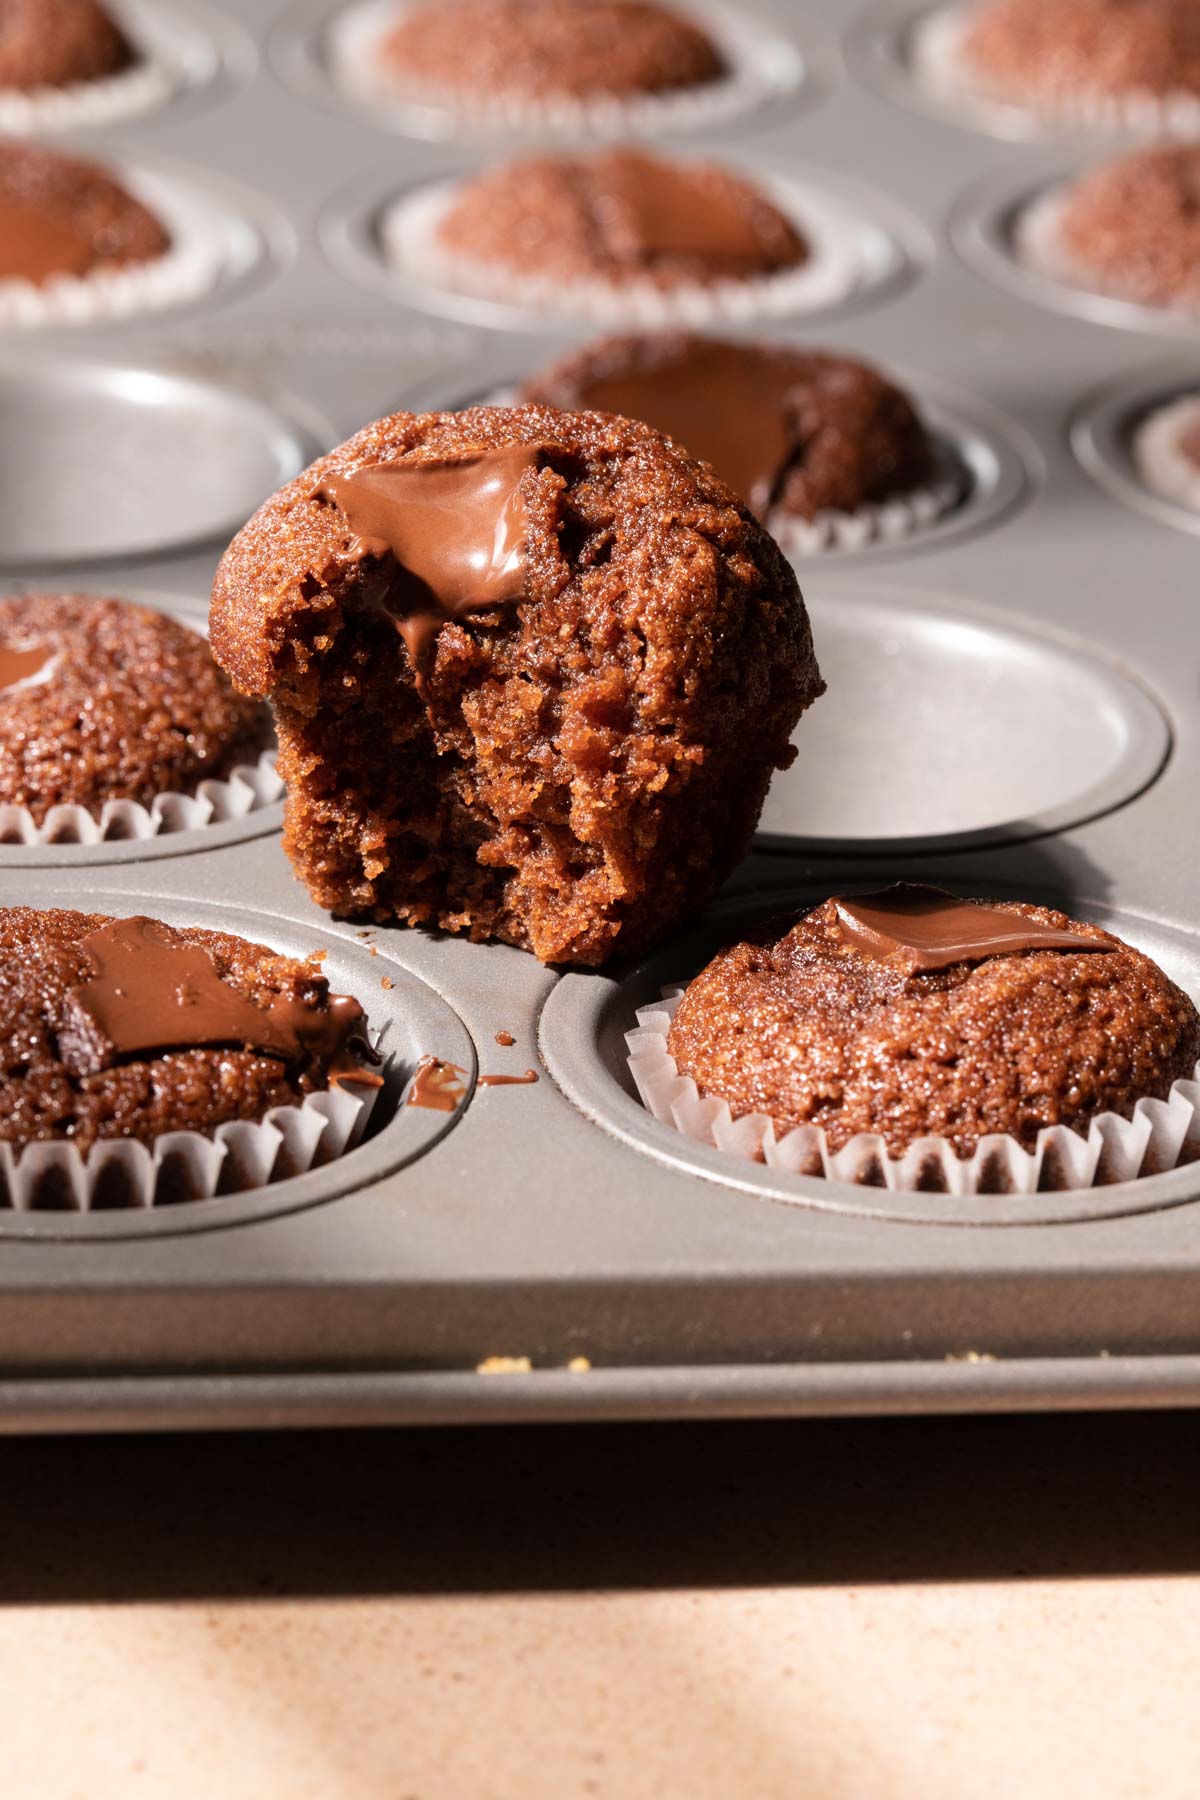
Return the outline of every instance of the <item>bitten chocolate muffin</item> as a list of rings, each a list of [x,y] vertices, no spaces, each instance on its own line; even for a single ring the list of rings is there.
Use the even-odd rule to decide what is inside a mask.
[[[808,520],[827,510],[849,512],[911,491],[931,481],[936,467],[935,447],[906,395],[873,368],[848,356],[775,344],[725,342],[680,333],[607,338],[569,354],[528,382],[521,397],[529,401],[622,414],[652,425],[710,464],[762,520],[777,512]]]
[[[41,286],[59,276],[80,277],[144,262],[162,255],[170,247],[169,235],[154,215],[99,166],[31,144],[0,140],[0,279],[19,279]]]
[[[104,7],[91,0],[0,0],[0,88],[25,92],[89,82],[122,72],[138,59],[132,45]]]
[[[121,600],[69,594],[29,594],[0,600],[0,803],[26,807],[39,825],[53,805],[70,802],[95,812],[109,799],[131,799],[147,805],[164,792],[192,792],[202,779],[227,775],[237,762],[253,758],[270,738],[265,711],[237,695],[214,662],[205,639],[165,614]]]
[[[637,96],[713,82],[725,72],[724,60],[708,36],[696,25],[665,8],[638,0],[457,0],[442,3],[418,5],[403,13],[380,48],[384,61],[406,85],[427,84],[466,96],[519,95],[535,101],[567,96],[585,99],[598,95]]]
[[[1121,156],[1080,177],[1068,190],[1058,222],[1058,240],[1080,277],[1093,276],[1098,289],[1126,295],[1150,306],[1193,306],[1200,303],[1200,144],[1147,149]]]
[[[287,795],[285,848],[316,901],[339,913],[422,924],[523,946],[544,960],[591,964],[650,943],[706,898],[746,849],[772,770],[792,762],[791,730],[822,688],[796,578],[768,536],[712,472],[648,427],[611,417],[529,406],[386,418],[368,427],[275,495],[233,541],[217,572],[210,618],[215,654],[244,692],[271,698]]]
[[[1149,958],[1098,927],[1035,904],[963,902],[932,888],[902,885],[878,894],[827,900],[778,937],[768,932],[723,950],[687,988],[671,1026],[668,1046],[679,1070],[694,1079],[702,1093],[726,1099],[735,1115],[762,1111],[784,1125],[821,1127],[835,1152],[858,1132],[879,1133],[894,1156],[925,1135],[942,1137],[965,1156],[989,1133],[1007,1133],[1031,1150],[1042,1127],[1061,1125],[1081,1132],[1104,1110],[1129,1115],[1142,1097],[1164,1097],[1177,1079],[1190,1077],[1200,1053],[1200,1019],[1192,1003]]]
[[[661,288],[762,276],[804,264],[809,250],[801,234],[767,197],[751,183],[719,166],[668,162],[624,148],[583,158],[539,157],[491,169],[465,184],[437,228],[442,247],[473,262],[509,269],[521,275],[618,284],[647,281]]]
[[[69,1139],[83,1151],[100,1139],[131,1138],[148,1144],[167,1131],[190,1130],[206,1133],[231,1120],[259,1121],[268,1111],[340,1082],[379,1085],[361,1006],[351,997],[329,995],[327,981],[312,967],[237,936],[187,927],[177,930],[150,918],[114,919],[104,915],[23,907],[0,909],[0,1139],[18,1150],[33,1141]]]
[[[1193,0],[989,0],[977,12],[962,40],[963,63],[990,89],[1026,105],[1090,95],[1118,98],[1133,95],[1163,96],[1180,91],[1200,95],[1200,10]]]

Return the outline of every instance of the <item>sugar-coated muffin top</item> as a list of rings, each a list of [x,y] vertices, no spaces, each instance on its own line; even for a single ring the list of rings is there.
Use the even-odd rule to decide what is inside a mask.
[[[0,0],[0,90],[13,89],[25,92],[89,82],[119,73],[137,60],[132,46],[105,7],[92,0]]]
[[[1059,226],[1063,245],[1080,267],[1094,272],[1099,284],[1151,305],[1192,305],[1200,303],[1200,145],[1180,144],[1131,152],[1108,161],[1080,177],[1068,191]]]
[[[680,1072],[693,1077],[702,1093],[726,1099],[736,1115],[762,1111],[786,1126],[810,1124],[823,1129],[834,1151],[859,1132],[879,1133],[895,1156],[924,1135],[942,1137],[967,1156],[987,1133],[1006,1133],[1031,1149],[1041,1128],[1057,1124],[1084,1131],[1091,1117],[1108,1110],[1128,1115],[1141,1097],[1164,1097],[1175,1080],[1190,1077],[1200,1054],[1200,1018],[1192,1002],[1149,958],[1102,929],[1046,907],[1013,902],[963,903],[932,888],[902,885],[875,895],[829,899],[779,934],[769,929],[721,951],[690,984],[673,1019],[668,1046]]]
[[[712,82],[725,72],[721,55],[704,30],[683,16],[646,0],[436,0],[404,10],[382,46],[382,59],[405,83],[424,83],[481,98],[518,95],[535,101],[569,95],[583,100],[596,95],[637,96]]]
[[[649,282],[664,288],[759,276],[802,265],[810,254],[803,236],[770,199],[750,181],[718,165],[667,161],[635,150],[619,149],[584,157],[539,156],[491,169],[464,183],[439,225],[439,241],[445,249],[472,261],[504,267],[524,275],[610,283]]]
[[[1133,94],[1200,93],[1200,10],[1193,0],[986,0],[973,20],[962,45],[967,63],[984,81],[1020,101],[1090,94],[1117,97]]]
[[[637,418],[674,438],[697,457],[710,463],[761,519],[777,513],[808,519],[826,510],[850,511],[916,488],[931,479],[935,464],[934,446],[905,393],[870,366],[846,355],[782,344],[731,342],[675,333],[606,338],[569,353],[525,383],[523,398],[565,407],[590,408]]]
[[[81,276],[151,260],[168,250],[170,239],[159,219],[100,166],[35,144],[0,140],[0,279],[20,279],[41,286],[59,276]]]
[[[156,921],[22,906],[0,909],[0,1139],[18,1149],[33,1141],[70,1139],[83,1151],[100,1139],[131,1138],[149,1144],[166,1131],[208,1131],[231,1120],[259,1120],[272,1106],[289,1105],[335,1082],[379,1084],[361,1007],[352,997],[332,996],[319,969],[236,936]]]
[[[117,599],[74,594],[26,594],[0,599],[0,803],[25,806],[39,824],[53,805],[75,804],[95,812],[109,799],[132,799],[147,805],[159,793],[193,791],[201,779],[226,775],[236,763],[254,757],[270,738],[263,710],[237,695],[214,661],[204,638],[167,614]]]

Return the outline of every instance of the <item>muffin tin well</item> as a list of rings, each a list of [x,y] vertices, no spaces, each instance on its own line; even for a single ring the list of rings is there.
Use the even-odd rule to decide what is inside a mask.
[[[630,104],[613,101],[528,108],[454,103],[428,93],[392,94],[380,79],[364,79],[373,44],[389,17],[403,12],[406,0],[304,0],[278,21],[271,38],[271,55],[281,78],[302,97],[365,119],[380,128],[431,141],[497,139],[534,135],[572,141],[658,137],[737,124],[770,122],[779,113],[815,105],[833,80],[833,57],[815,22],[789,18],[784,25],[757,19],[722,0],[693,0],[680,11],[700,24],[723,52],[731,74],[720,82]]]
[[[307,1172],[254,1189],[171,1205],[92,1212],[17,1211],[0,1204],[0,1239],[102,1240],[165,1236],[263,1220],[333,1199],[350,1188],[361,1188],[424,1155],[455,1125],[468,1101],[476,1067],[473,1043],[460,1018],[443,998],[407,968],[352,936],[322,931],[233,906],[95,890],[81,882],[73,884],[68,903],[78,910],[122,916],[146,912],[178,927],[187,924],[234,933],[299,959],[319,951],[331,992],[352,994],[361,1004],[384,1066],[385,1082],[362,1144]],[[462,1105],[452,1114],[403,1103],[418,1062],[427,1055],[453,1063],[463,1071],[467,1090]],[[22,900],[30,906],[58,906],[67,902],[60,882],[47,887],[31,883]]]
[[[840,885],[772,893],[769,899],[746,897],[716,905],[703,926],[623,975],[567,975],[555,989],[540,1017],[540,1048],[547,1067],[563,1091],[593,1123],[643,1154],[745,1194],[818,1211],[846,1212],[899,1223],[963,1227],[1068,1224],[1173,1207],[1193,1200],[1197,1176],[1194,1165],[1109,1186],[1021,1195],[1003,1194],[954,1195],[897,1191],[787,1173],[698,1142],[651,1116],[638,1098],[628,1066],[625,1033],[637,1024],[637,1010],[653,1003],[668,985],[688,981],[718,949],[773,919],[785,922],[840,889]],[[1072,901],[1073,912],[1104,926],[1153,957],[1184,990],[1200,994],[1200,932]],[[1056,905],[1053,897],[1021,889],[1020,897]],[[987,888],[992,898],[1015,897]]]
[[[806,579],[806,597],[828,693],[803,717],[796,733],[797,761],[773,780],[760,822],[758,844],[771,851],[833,855],[927,854],[1033,838],[1061,830],[1124,804],[1152,783],[1170,752],[1168,719],[1148,691],[1085,642],[1047,631],[1036,622],[883,583],[851,590],[822,584],[816,571]]]
[[[788,272],[754,281],[725,284],[724,300],[696,286],[662,299],[613,294],[588,305],[558,301],[537,306],[502,297],[500,280],[483,278],[468,286],[453,284],[445,272],[422,273],[422,263],[439,219],[462,181],[476,171],[466,166],[411,185],[398,180],[394,164],[337,195],[324,210],[319,225],[322,244],[333,263],[349,277],[400,304],[479,326],[558,333],[584,329],[634,329],[654,325],[718,329],[801,316],[808,322],[846,317],[898,294],[915,279],[930,250],[927,237],[915,219],[878,191],[829,170],[736,155],[718,145],[702,150],[690,145],[686,154],[696,161],[719,162],[750,179],[811,239],[815,254],[798,279]],[[388,241],[405,245],[402,262],[387,248]]]
[[[307,426],[288,414],[286,401],[266,401],[243,389],[176,368],[116,358],[41,356],[0,352],[0,454],[6,473],[0,488],[0,567],[24,573],[36,567],[163,554],[220,539],[232,531],[275,488],[298,473],[316,451]]]
[[[955,203],[949,225],[950,238],[965,261],[987,280],[1036,305],[1081,319],[1116,328],[1171,337],[1193,337],[1200,326],[1200,315],[1195,308],[1152,306],[1048,273],[1021,258],[1016,235],[1032,208],[1044,208],[1071,181],[1096,163],[1091,162],[1014,176],[1009,170],[974,184]]]
[[[1071,444],[1080,463],[1104,491],[1147,517],[1190,534],[1200,536],[1200,507],[1194,508],[1152,490],[1143,479],[1131,450],[1135,434],[1152,413],[1186,397],[1200,397],[1200,367],[1184,363],[1155,369],[1107,385],[1082,403],[1071,422]]]

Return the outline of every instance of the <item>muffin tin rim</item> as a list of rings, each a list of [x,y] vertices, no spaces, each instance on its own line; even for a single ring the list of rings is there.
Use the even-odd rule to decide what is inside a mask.
[[[396,1055],[395,1038],[412,1017],[437,1040],[426,1049],[462,1066],[467,1076],[464,1100],[451,1115],[400,1104],[410,1071],[405,1067],[402,1087],[397,1066],[391,1115],[361,1145],[304,1174],[243,1192],[173,1205],[94,1212],[21,1211],[0,1207],[0,1242],[47,1242],[146,1241],[261,1223],[340,1199],[353,1198],[427,1154],[457,1125],[474,1095],[477,1063],[473,1038],[454,1004],[425,977],[381,948],[373,957],[365,943],[342,931],[241,905],[155,892],[90,889],[64,897],[59,888],[40,885],[20,893],[19,903],[45,909],[58,907],[122,917],[144,914],[177,925],[189,924],[230,932],[288,955],[303,956],[313,949],[328,951],[323,967],[333,992],[350,992],[361,1001],[373,1033],[384,1032],[380,1048],[385,1057]],[[362,963],[361,981],[337,974],[338,965]],[[0,892],[0,909],[18,903],[16,896]],[[394,984],[389,991],[380,985],[385,974]]]
[[[836,1213],[888,1224],[984,1229],[1084,1224],[1166,1210],[1200,1201],[1200,1167],[1192,1164],[1120,1184],[1030,1195],[958,1195],[891,1191],[770,1170],[694,1140],[653,1118],[606,1058],[602,1037],[623,1042],[623,1032],[636,1024],[635,1008],[651,1003],[668,981],[689,979],[738,929],[817,904],[834,892],[875,889],[878,878],[819,884],[802,881],[769,890],[749,890],[719,899],[692,928],[630,969],[565,973],[547,997],[538,1016],[538,1048],[545,1069],[563,1094],[587,1120],[627,1147],[687,1176],[697,1176],[753,1199],[793,1206],[799,1214]],[[1040,891],[1044,902],[1111,927],[1119,935],[1127,922],[1170,936],[1192,936],[1200,959],[1200,934],[1132,910],[1052,893],[1047,886]],[[1030,892],[1004,879],[984,883],[950,875],[952,889],[967,896],[1029,900]]]
[[[387,207],[403,198],[469,179],[489,166],[481,156],[464,159],[461,153],[413,178],[398,177],[395,165],[379,166],[342,185],[323,202],[316,221],[317,240],[326,259],[346,279],[425,315],[477,327],[489,333],[532,331],[545,336],[570,339],[592,322],[572,312],[540,312],[526,304],[468,293],[409,277],[386,262],[377,238],[380,216]],[[717,163],[764,187],[770,199],[781,189],[802,195],[807,189],[835,207],[848,205],[855,232],[871,232],[887,253],[888,267],[875,277],[869,276],[838,300],[804,310],[754,316],[753,322],[767,328],[780,323],[821,323],[855,317],[893,300],[921,280],[937,254],[932,233],[912,211],[884,190],[828,167],[775,155],[756,156],[751,147],[707,141],[690,140],[669,152],[669,161]]]
[[[628,127],[602,132],[588,129],[566,132],[547,126],[512,129],[473,125],[452,108],[411,100],[374,104],[343,93],[328,66],[321,39],[337,15],[350,9],[357,0],[294,0],[268,27],[264,57],[281,84],[291,93],[381,131],[425,143],[456,144],[482,149],[507,144],[600,145],[630,135]],[[812,21],[789,17],[785,28],[777,18],[751,18],[751,23],[766,38],[783,44],[801,60],[801,75],[784,90],[704,125],[701,129],[721,136],[777,124],[781,112],[804,114],[823,104],[840,78],[839,60],[833,35]],[[729,0],[685,0],[678,10],[685,15],[722,14],[731,25],[746,23]],[[686,126],[653,132],[651,142],[663,144],[687,142],[697,128]]]

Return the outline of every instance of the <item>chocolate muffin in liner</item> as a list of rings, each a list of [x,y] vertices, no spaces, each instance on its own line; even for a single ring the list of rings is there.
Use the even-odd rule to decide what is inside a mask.
[[[979,0],[940,7],[918,20],[908,40],[908,60],[912,75],[936,97],[965,105],[996,106],[1017,109],[1050,126],[1143,137],[1184,138],[1200,135],[1200,95],[1186,88],[1160,93],[1142,87],[1118,94],[1082,86],[1048,95],[994,81],[968,59],[964,45],[980,9]]]
[[[1132,253],[1120,268],[1096,266],[1065,241],[1063,223],[1075,195],[1075,183],[1058,183],[1038,196],[1017,216],[1012,229],[1013,252],[1018,263],[1038,275],[1069,288],[1184,318],[1200,317],[1200,271],[1192,278],[1196,293],[1166,297],[1153,286],[1154,275],[1140,268]]]
[[[1139,423],[1132,436],[1131,451],[1133,462],[1143,482],[1154,494],[1200,512],[1200,394],[1191,394],[1154,409]]]
[[[383,53],[386,41],[407,9],[402,0],[361,0],[338,13],[326,31],[324,50],[332,78],[347,100],[375,108],[433,107],[472,133],[550,133],[572,138],[657,137],[673,132],[702,131],[797,90],[805,76],[803,60],[790,44],[745,19],[706,10],[704,17],[692,19],[685,7],[670,7],[679,17],[701,27],[710,39],[720,64],[709,78],[651,92],[613,94],[469,92],[454,83],[439,84],[423,74],[419,80],[407,80],[393,58]]]
[[[868,277],[853,227],[830,200],[812,190],[761,182],[760,191],[804,241],[808,253],[801,263],[767,272],[663,285],[648,278],[609,280],[594,278],[565,279],[561,272],[533,273],[456,252],[442,241],[441,228],[462,190],[460,181],[445,181],[412,190],[389,205],[378,222],[379,240],[386,263],[407,279],[446,290],[450,294],[521,308],[535,316],[581,319],[605,329],[688,327],[700,330],[734,322],[809,312],[838,304],[860,288]]]
[[[63,326],[96,327],[115,321],[171,309],[205,297],[224,278],[240,269],[247,261],[247,226],[196,190],[150,169],[120,169],[114,175],[130,197],[148,210],[162,227],[167,246],[159,253],[113,266],[95,268],[82,274],[60,273],[40,282],[20,276],[0,276],[0,329],[34,329]]]
[[[18,1145],[0,1140],[0,1204],[17,1211],[86,1211],[138,1209],[202,1200],[261,1187],[303,1174],[346,1153],[360,1142],[383,1084],[383,1067],[369,1023],[359,1012],[359,1036],[340,1061],[331,1058],[327,1087],[266,1110],[259,1120],[229,1120],[209,1130],[183,1129],[164,1132],[147,1141],[131,1136],[97,1136],[85,1147],[64,1137],[37,1139]],[[150,918],[108,919],[106,929],[127,935],[143,933],[152,944],[157,935],[180,944],[180,934]],[[93,1032],[95,1023],[84,1015],[84,1031]],[[57,1036],[62,1056],[66,1032]],[[118,1006],[125,998],[119,987],[115,989]],[[101,1027],[98,1042],[108,1035]]]
[[[626,1033],[629,1071],[644,1105],[653,1116],[691,1138],[742,1159],[795,1174],[893,1190],[978,1194],[1073,1190],[1133,1180],[1200,1157],[1200,1062],[1171,1084],[1165,1098],[1139,1097],[1126,1115],[1108,1109],[1091,1115],[1085,1132],[1060,1124],[1042,1126],[1030,1148],[1015,1135],[997,1132],[976,1137],[972,1152],[964,1155],[950,1138],[930,1134],[913,1139],[897,1154],[881,1133],[862,1131],[833,1147],[824,1129],[813,1124],[783,1125],[763,1111],[736,1114],[725,1099],[702,1095],[694,1079],[679,1072],[667,1040],[686,986],[664,988],[661,1000],[637,1010],[637,1026]],[[888,896],[863,896],[860,903],[888,902]],[[1042,1074],[1035,1045],[1032,1066]]]
[[[80,805],[62,804],[50,808],[40,825],[26,807],[0,803],[0,845],[94,844],[120,840],[146,841],[159,836],[194,831],[240,819],[275,804],[283,797],[284,785],[276,770],[274,749],[264,749],[255,762],[236,765],[225,779],[203,779],[191,793],[170,791],[157,795],[148,806],[132,799],[110,799],[94,812]]]

